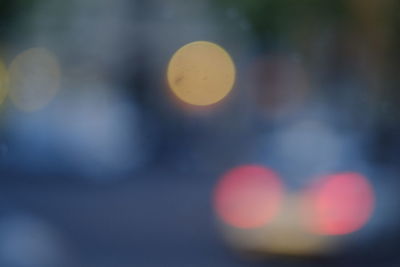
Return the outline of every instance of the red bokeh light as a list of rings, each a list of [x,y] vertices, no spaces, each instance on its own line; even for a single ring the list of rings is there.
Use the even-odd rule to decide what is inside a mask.
[[[244,165],[235,168],[227,172],[222,178],[216,187],[214,198],[214,206],[217,214],[223,221],[231,226],[243,229],[261,227],[270,221],[278,211],[283,195],[283,187],[278,175],[273,171],[265,167],[254,165]]]
[[[325,176],[312,187],[308,196],[306,219],[313,232],[324,235],[339,235],[348,234],[356,231],[363,227],[369,220],[373,212],[375,199],[373,189],[365,177],[357,173],[343,173]]]

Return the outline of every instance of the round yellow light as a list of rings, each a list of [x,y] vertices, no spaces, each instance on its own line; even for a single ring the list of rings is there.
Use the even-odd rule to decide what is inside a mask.
[[[2,61],[0,59],[0,104],[2,104],[8,92],[8,76],[6,68]]]
[[[227,52],[223,48],[216,44],[205,41],[196,41],[186,45],[177,50],[170,60],[167,71],[167,78],[170,88],[179,99],[189,104],[200,106],[210,105],[218,102],[228,95],[229,92],[231,91],[235,81],[235,66],[233,61]]]
[[[59,87],[60,79],[60,68],[55,55],[43,48],[32,48],[18,55],[13,61],[10,66],[9,76],[10,86],[10,98],[17,107],[25,111],[32,111],[37,110],[45,106],[55,95]]]

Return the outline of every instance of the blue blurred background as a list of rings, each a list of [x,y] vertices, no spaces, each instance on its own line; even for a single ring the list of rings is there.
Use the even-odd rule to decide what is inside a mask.
[[[265,1],[243,0],[112,0],[1,0],[0,8],[0,267],[107,266],[319,266],[398,266],[400,237],[400,53],[400,3],[396,0],[273,0]],[[375,192],[375,211],[363,230],[336,240],[339,249],[332,253],[316,253],[307,256],[279,255],[265,251],[239,251],[225,238],[213,206],[213,193],[217,182],[226,171],[241,164],[258,164],[267,166],[279,172],[289,195],[308,187],[313,178],[322,174],[349,171],[361,173],[367,177]],[[198,108],[182,105],[173,99],[166,77],[167,67],[172,55],[181,47],[198,39],[216,43],[228,52],[236,65],[236,82],[228,96],[214,105]]]

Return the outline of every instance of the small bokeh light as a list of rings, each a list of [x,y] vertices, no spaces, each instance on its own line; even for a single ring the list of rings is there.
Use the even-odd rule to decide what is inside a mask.
[[[54,54],[43,48],[32,48],[21,53],[11,63],[9,72],[10,88],[10,97],[17,108],[26,111],[34,111],[42,108],[48,104],[55,96],[60,86],[61,72],[59,64]]]
[[[310,230],[316,233],[324,235],[342,235],[351,233],[361,229],[369,220],[373,212],[375,204],[375,197],[372,187],[366,178],[360,174],[356,173],[341,173],[326,176],[317,181],[307,193],[304,210],[304,216]]]
[[[240,228],[254,228],[262,226],[270,221],[279,211],[284,192],[283,186],[279,177],[274,171],[257,165],[245,165],[234,168],[224,175],[221,180],[216,186],[214,202],[216,212],[223,221],[229,225]]]

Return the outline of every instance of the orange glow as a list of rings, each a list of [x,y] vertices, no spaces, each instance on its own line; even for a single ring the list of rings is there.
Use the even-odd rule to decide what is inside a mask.
[[[283,255],[294,255],[303,256],[319,254],[328,254],[335,248],[335,241],[331,236],[321,235],[317,235],[306,230],[299,219],[301,208],[301,204],[303,196],[291,193],[286,193],[284,198],[280,206],[278,214],[267,224],[261,227],[253,229],[243,229],[228,227],[223,228],[226,240],[236,249],[242,251],[264,252],[272,254]]]
[[[168,83],[173,93],[182,101],[189,104],[197,106],[206,106],[217,103],[228,95],[234,85],[235,77],[235,66],[230,56],[223,48],[216,44],[204,41],[196,41],[188,44],[176,51],[169,63],[167,71],[167,77]]]
[[[339,235],[348,234],[356,231],[363,227],[369,220],[373,211],[375,199],[372,187],[364,176],[357,173],[341,173],[324,177],[311,189],[307,204],[307,220],[312,231],[319,234],[328,235]]]
[[[218,184],[215,191],[214,200],[215,209],[218,216],[226,223],[234,227],[241,228],[254,228],[263,226],[271,220],[277,213],[283,197],[283,187],[278,175],[270,169],[255,165],[245,165],[234,168],[224,175]]]

